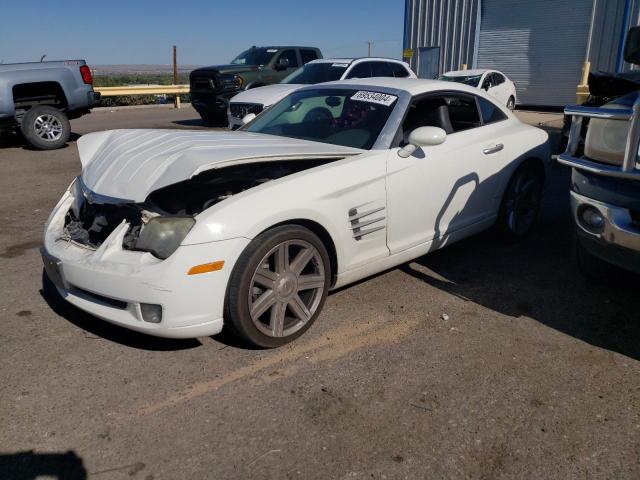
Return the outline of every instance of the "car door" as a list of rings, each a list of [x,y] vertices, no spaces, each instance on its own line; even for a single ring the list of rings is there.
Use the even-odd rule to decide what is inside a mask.
[[[493,80],[495,93],[494,97],[503,105],[506,105],[508,98],[507,84],[503,75],[499,73],[495,72],[491,75],[493,75]]]
[[[428,242],[432,242],[430,249],[434,249],[479,230],[493,213],[494,194],[491,190],[492,177],[503,165],[502,147],[492,124],[483,125],[475,96],[466,94],[448,92],[415,99],[402,125],[402,135],[405,140],[413,129],[423,126],[435,126],[444,129],[447,133],[446,141],[440,145],[420,148],[409,157],[403,158],[397,154],[397,149],[390,152],[387,165],[387,191],[388,227],[387,242],[391,254]]]

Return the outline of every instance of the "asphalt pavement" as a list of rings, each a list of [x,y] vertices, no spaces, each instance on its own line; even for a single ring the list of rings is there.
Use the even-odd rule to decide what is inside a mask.
[[[640,479],[640,302],[638,277],[624,276],[597,283],[580,276],[571,257],[571,226],[568,207],[568,171],[556,165],[549,180],[540,221],[535,233],[523,243],[505,244],[489,231],[331,294],[317,323],[295,343],[270,351],[249,349],[229,335],[181,341],[157,339],[114,327],[74,308],[43,287],[42,264],[38,252],[47,215],[80,168],[75,142],[53,152],[32,151],[9,139],[0,148],[0,420],[0,479],[33,479],[40,475],[58,479],[385,479],[495,478]],[[206,128],[190,107],[179,109],[143,108],[96,112],[71,123],[76,136],[92,131],[116,128]],[[557,134],[560,115],[521,112],[521,118]]]

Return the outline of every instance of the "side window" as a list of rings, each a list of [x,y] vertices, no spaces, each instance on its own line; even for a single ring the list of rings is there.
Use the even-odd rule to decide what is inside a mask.
[[[409,72],[407,70],[402,64],[396,63],[390,63],[391,69],[392,67],[393,76],[397,78],[404,78],[409,76]]]
[[[371,62],[362,62],[355,65],[351,70],[347,76],[347,78],[368,78],[372,76],[371,67]]]
[[[497,73],[493,73],[493,77],[494,85],[499,85],[503,83],[504,83],[505,79],[501,74]]]
[[[305,64],[309,62],[318,58],[317,52],[314,50],[305,49],[301,49],[300,52],[302,63]]]
[[[290,50],[284,50],[280,55],[279,59],[284,58],[288,59],[289,63],[289,68],[295,68],[299,67],[299,64],[297,58],[296,51],[294,50],[288,49]]]
[[[478,102],[480,109],[481,114],[484,124],[488,124],[498,122],[506,119],[508,117],[501,111],[502,110],[490,101],[480,97],[478,97]]]
[[[492,74],[486,74],[482,84],[481,88],[487,90],[491,87],[495,85],[493,85]]]
[[[409,133],[418,127],[431,126],[442,128],[448,134],[476,127],[481,125],[479,113],[474,98],[470,96],[450,94],[431,97],[413,102],[405,119],[402,126],[404,141],[408,140]]]
[[[380,61],[376,62],[371,62],[372,68],[372,77],[393,77],[393,71],[390,64],[387,62],[383,62]]]

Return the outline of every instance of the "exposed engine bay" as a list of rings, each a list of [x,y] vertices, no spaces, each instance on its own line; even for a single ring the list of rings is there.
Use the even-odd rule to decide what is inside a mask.
[[[93,249],[98,248],[120,224],[127,222],[130,226],[123,240],[123,248],[133,250],[148,250],[140,247],[138,240],[143,229],[151,220],[159,218],[190,219],[212,206],[246,190],[256,187],[273,180],[338,160],[338,158],[277,161],[239,165],[206,171],[189,179],[154,191],[141,203],[93,203],[81,193],[75,193],[76,200],[66,215],[65,220],[63,238]]]

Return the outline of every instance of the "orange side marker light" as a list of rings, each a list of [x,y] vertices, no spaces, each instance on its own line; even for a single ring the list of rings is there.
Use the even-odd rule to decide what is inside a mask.
[[[193,275],[212,272],[221,270],[223,268],[225,261],[215,261],[217,262],[208,263],[194,266],[190,268],[187,274],[189,275]]]

